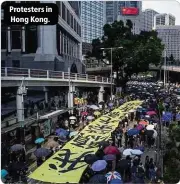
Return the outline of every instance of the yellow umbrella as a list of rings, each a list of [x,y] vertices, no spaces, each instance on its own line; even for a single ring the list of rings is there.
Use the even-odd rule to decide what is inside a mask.
[[[102,114],[98,111],[96,111],[95,110],[94,115],[98,116]]]

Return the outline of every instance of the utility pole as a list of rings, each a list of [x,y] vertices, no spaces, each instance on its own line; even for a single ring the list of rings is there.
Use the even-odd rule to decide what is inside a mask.
[[[28,94],[27,93],[27,90],[24,84],[24,81],[22,81],[21,85],[18,87],[16,99],[17,113],[17,119],[19,124],[21,135],[21,141],[24,141],[24,136],[25,138],[24,131],[24,95]]]
[[[167,75],[166,74],[166,68],[167,70],[166,66],[167,68],[166,64],[167,66],[166,59],[166,49],[164,52],[164,88],[166,88],[166,79]]]

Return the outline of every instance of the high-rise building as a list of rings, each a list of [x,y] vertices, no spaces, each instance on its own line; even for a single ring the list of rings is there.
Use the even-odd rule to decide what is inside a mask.
[[[146,9],[146,10],[142,12],[141,19],[141,23],[142,27],[141,29],[145,31],[151,31],[153,29],[154,23],[154,16],[159,13],[154,10],[150,9]]]
[[[93,39],[95,39],[103,36],[103,27],[105,23],[105,2],[101,1],[82,1],[81,4],[81,14],[82,32],[82,41],[84,42],[91,43]]]
[[[164,25],[168,26],[169,25],[175,25],[175,17],[173,15],[164,13],[165,14],[158,14],[154,16],[154,29],[156,29],[156,26]]]
[[[158,36],[162,41],[162,42],[165,46],[166,53],[167,57],[170,57],[171,55],[171,53],[176,61],[180,62],[180,26],[175,26],[177,25],[171,26],[171,25],[169,26],[156,26],[156,31],[158,32]]]
[[[109,1],[111,2],[106,2],[106,22],[108,23],[112,23],[116,20],[120,21],[121,20],[125,22],[129,19],[130,20],[132,21],[133,25],[133,33],[137,34],[140,33],[141,29],[141,18],[142,6],[142,2],[140,1]]]
[[[2,37],[1,41],[2,43],[1,47],[2,65],[8,67],[32,68],[39,69],[59,70],[63,71],[67,71],[69,66],[73,65],[73,69],[76,64],[77,72],[81,73],[84,66],[81,61],[82,59],[82,46],[81,31],[80,8],[80,2],[76,1],[72,2],[64,1],[51,1],[51,3],[56,3],[58,7],[59,11],[59,21],[57,25],[39,26],[11,26],[9,27],[2,22],[2,27],[1,31]],[[47,1],[42,2],[36,2],[39,3],[46,3]]]

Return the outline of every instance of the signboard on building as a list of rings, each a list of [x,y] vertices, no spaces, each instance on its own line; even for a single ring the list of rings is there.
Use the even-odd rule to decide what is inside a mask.
[[[138,15],[139,13],[139,9],[135,7],[123,7],[121,10],[121,14],[124,15]]]

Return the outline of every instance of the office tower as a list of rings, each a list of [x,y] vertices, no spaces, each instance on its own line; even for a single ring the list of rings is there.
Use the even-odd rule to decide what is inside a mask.
[[[105,2],[101,1],[82,1],[81,4],[81,17],[82,29],[82,33],[83,49],[83,54],[86,54],[89,49],[93,39],[100,38],[102,37],[103,33],[103,27],[105,23]]]
[[[133,24],[133,28],[132,32],[136,34],[140,33],[141,29],[141,18],[142,6],[142,2],[140,1],[113,1],[109,2],[106,2],[106,22],[108,23],[112,23],[116,20],[118,21],[122,20],[124,22],[129,19],[130,20],[131,20]]]
[[[154,16],[159,13],[154,10],[150,9],[146,9],[146,10],[142,12],[141,19],[141,23],[142,27],[141,29],[145,31],[151,31],[153,29],[154,23]]]
[[[156,29],[156,26],[165,25],[175,25],[175,17],[173,15],[164,13],[165,14],[159,14],[155,15],[154,20],[154,29]]]
[[[2,37],[2,45],[1,50],[2,60],[3,66],[10,67],[30,68],[43,69],[56,70],[67,71],[69,66],[76,65],[77,69],[77,72],[81,73],[83,67],[81,62],[82,58],[82,46],[81,31],[80,8],[80,2],[76,1],[72,2],[64,1],[51,1],[57,4],[59,11],[59,21],[57,25],[39,26],[11,26],[9,27],[2,22],[2,27],[1,31]],[[37,2],[40,3],[48,3],[45,1],[43,2]]]
[[[166,53],[167,57],[170,57],[171,55],[172,54],[174,58],[177,62],[180,62],[180,26],[175,26],[177,25],[171,26],[173,25],[166,26],[166,25],[164,26],[156,26],[156,31],[158,32],[158,36],[162,41],[165,46]]]

